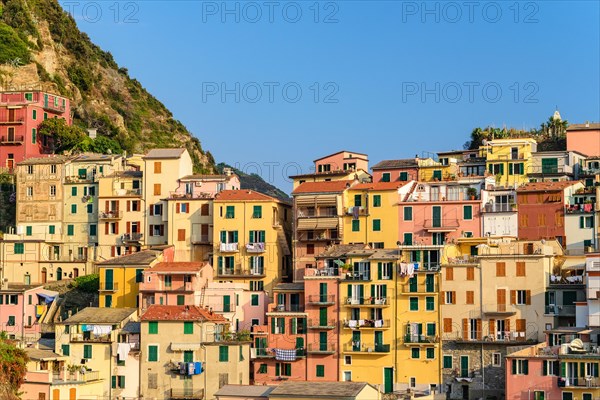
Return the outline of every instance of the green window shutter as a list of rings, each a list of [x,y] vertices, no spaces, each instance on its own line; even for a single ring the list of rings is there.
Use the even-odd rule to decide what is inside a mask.
[[[433,178],[435,179],[442,180],[442,171],[440,170],[434,170],[433,173]]]
[[[93,204],[89,204],[85,207],[87,207],[87,213],[89,214],[93,213]]]
[[[92,223],[89,227],[89,235],[92,236],[96,236],[97,234],[97,225],[93,224]]]
[[[28,236],[32,236],[32,226],[27,226],[26,229],[26,235]]]
[[[69,236],[73,236],[74,234],[74,225],[68,225],[67,228],[67,235]]]
[[[112,388],[115,389],[117,388],[117,376],[112,376],[111,379],[112,382],[111,385]]]
[[[403,211],[404,209],[404,220],[407,221],[411,221],[412,219],[412,206],[404,206]]]
[[[76,204],[72,204],[71,207],[71,214],[76,214],[77,212],[77,206]]]
[[[522,361],[523,365],[523,373],[524,375],[528,375],[528,360],[524,360]]]
[[[499,165],[499,171],[500,171],[499,173],[503,175],[504,175],[504,164],[502,163],[500,164]]]
[[[60,347],[62,347],[62,352],[64,356],[69,356],[70,354],[70,346],[68,344],[64,344]]]
[[[276,323],[276,319],[277,318],[273,317],[271,319],[271,333],[274,334],[275,334]]]
[[[255,238],[254,231],[250,231],[249,234],[249,242],[251,243],[255,243]]]
[[[381,229],[381,220],[379,219],[374,219],[373,222],[373,231],[380,231]]]
[[[280,363],[276,363],[275,366],[275,376],[280,376]]]
[[[231,312],[231,296],[229,295],[224,295],[223,298],[223,311],[226,312]]]
[[[373,200],[373,206],[376,207],[380,207],[381,205],[381,195],[374,195]]]
[[[77,188],[78,187],[74,186],[71,189],[71,195],[73,196],[77,196]]]
[[[233,206],[226,206],[226,218],[235,218],[235,207]]]
[[[371,285],[370,288],[370,295],[373,299],[375,296],[375,285]]]
[[[434,311],[435,309],[435,302],[434,297],[426,297],[426,310],[429,311]]]
[[[54,225],[50,225],[49,228],[49,234],[55,234],[55,227]]]
[[[463,219],[467,220],[471,220],[473,216],[472,210],[472,206],[470,205],[465,205],[467,206],[463,206]]]
[[[514,360],[513,358],[512,363],[512,371],[511,371],[514,376],[517,372],[517,360]]]
[[[193,334],[193,322],[191,321],[184,321],[184,334]]]
[[[252,294],[251,297],[251,305],[254,306],[258,306],[259,304],[259,295],[255,294]]]
[[[427,333],[426,331],[427,336],[435,336],[436,334],[436,328],[435,323],[430,323],[428,324],[427,325]]]
[[[384,173],[383,172],[381,181],[384,182],[390,182],[391,176],[390,178],[390,173]]]
[[[513,175],[513,163],[509,163],[508,166],[508,175]]]
[[[408,172],[400,172],[400,181],[408,181]]]
[[[253,208],[253,218],[262,218],[262,206],[258,205],[254,205]]]
[[[237,231],[233,231],[233,243],[237,243],[238,241],[238,231],[236,230]]]
[[[24,254],[24,243],[15,243],[14,246],[14,254]]]
[[[378,280],[381,280],[382,278],[382,263],[380,262],[377,263],[378,267]]]
[[[148,327],[149,325],[149,329],[148,333],[151,334],[158,334],[158,321],[150,321]]]
[[[150,362],[154,362],[158,361],[158,346],[154,345],[150,345],[149,347],[148,345],[148,361]]]
[[[549,375],[548,374],[547,362],[548,361],[544,360],[542,362],[543,367],[543,371],[542,375],[545,376]]]
[[[221,243],[225,243],[227,240],[227,232],[225,231],[221,231],[220,234],[220,239]]]
[[[37,130],[34,128],[32,128],[32,144],[36,144],[37,142]]]
[[[382,290],[381,289],[382,297],[387,298],[387,284],[385,284],[381,286]]]
[[[426,350],[426,358],[429,359],[434,359],[435,357],[435,349],[430,347],[429,346]]]
[[[219,361],[222,362],[228,362],[229,358],[229,347],[227,346],[219,346]]]
[[[292,318],[291,321],[291,334],[297,334],[297,320],[296,318]]]
[[[177,295],[177,305],[185,305],[185,296],[183,295]]]
[[[356,194],[355,196],[354,194],[354,205],[359,207],[362,206],[362,196],[360,194]]]
[[[410,301],[410,310],[413,311],[418,311],[418,298],[416,297],[411,297],[409,301]]]
[[[420,349],[417,347],[411,349],[411,358],[415,359],[419,359],[420,357]]]
[[[357,232],[360,231],[360,220],[352,220],[352,230],[353,232]]]
[[[581,216],[580,215],[579,222],[579,226],[582,230],[585,226],[585,217]]]
[[[323,365],[317,365],[316,368],[316,376],[319,377],[324,377],[325,375],[325,366]]]
[[[452,367],[452,356],[445,355],[444,357],[443,355],[443,368],[447,369],[451,369]]]
[[[347,295],[349,298],[352,297],[352,285],[348,284],[347,287]]]
[[[93,358],[92,357],[92,345],[84,345],[84,358],[89,359]]]
[[[259,234],[258,242],[265,243],[266,241],[266,234],[264,230],[262,230],[258,232]]]
[[[404,245],[412,245],[412,233],[404,233]]]

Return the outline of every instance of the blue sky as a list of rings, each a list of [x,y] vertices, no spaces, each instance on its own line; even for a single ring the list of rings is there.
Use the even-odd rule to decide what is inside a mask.
[[[383,159],[410,157],[417,154],[461,148],[474,127],[491,125],[524,128],[536,127],[558,108],[564,118],[573,123],[600,120],[600,5],[595,1],[479,2],[345,1],[250,1],[123,1],[81,2],[60,0],[95,43],[113,54],[114,58],[172,111],[217,159],[259,174],[289,193],[292,184],[283,176],[310,170],[312,159],[343,149],[369,154],[371,165]]]

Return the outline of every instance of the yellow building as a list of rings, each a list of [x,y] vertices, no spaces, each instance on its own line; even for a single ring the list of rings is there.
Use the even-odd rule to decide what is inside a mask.
[[[108,260],[97,264],[100,282],[99,293],[99,307],[114,308],[138,307],[138,302],[139,284],[143,278],[143,271],[164,260],[163,252],[156,250],[145,250],[135,253]]]
[[[88,307],[61,322],[55,323],[55,352],[67,358],[67,365],[73,366],[73,372],[80,374],[82,380],[87,381],[102,380],[102,389],[93,393],[98,396],[110,397],[112,376],[117,369],[117,357],[112,350],[113,345],[121,341],[121,334],[126,334],[123,329],[127,323],[137,321],[137,309],[129,308],[111,309]],[[134,386],[138,383],[133,380],[123,385]],[[60,397],[61,400],[66,397]]]
[[[417,159],[417,163],[419,171],[419,181],[427,182],[449,180],[455,180],[459,173],[458,159],[453,157],[444,157],[437,161],[431,158],[427,158]]]
[[[343,219],[344,233],[343,244],[360,243],[367,243],[373,248],[394,248],[398,239],[398,207],[399,193],[398,189],[406,184],[405,182],[379,182],[375,183],[359,183],[346,190],[344,194],[347,198],[344,203],[348,205],[343,211]]]
[[[250,283],[250,290],[265,290],[271,293],[276,284],[291,274],[291,254],[288,240],[291,230],[291,205],[269,196],[249,190],[226,190],[218,193],[215,197],[213,209],[213,241],[214,245],[213,264],[217,266],[215,280]]]
[[[496,177],[496,184],[500,186],[518,186],[524,183],[528,182],[527,174],[532,172],[532,153],[537,152],[537,142],[531,138],[519,138],[515,139],[499,139],[488,141],[484,145],[480,146],[480,155],[486,158],[486,170]]]

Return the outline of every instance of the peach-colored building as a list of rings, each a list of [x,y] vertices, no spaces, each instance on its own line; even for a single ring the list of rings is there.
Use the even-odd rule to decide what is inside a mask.
[[[567,151],[575,151],[588,155],[586,156],[595,157],[600,156],[600,123],[591,123],[587,122],[584,124],[572,124],[567,129]]]
[[[346,151],[340,151],[314,160],[315,168],[315,172],[320,173],[332,172],[333,171],[368,170],[368,156],[365,154]]]
[[[42,285],[27,285],[15,283],[4,283],[0,289],[0,331],[6,332],[10,338],[23,340],[34,341],[40,337],[41,331],[41,322],[54,301],[58,297],[58,293],[53,291],[45,290]]]
[[[202,291],[213,278],[213,269],[209,263],[199,262],[161,262],[147,269],[142,272],[143,276],[142,282],[139,283],[139,307],[143,313],[151,304],[168,305],[200,305]]]
[[[389,160],[384,160],[372,167],[373,182],[388,182],[403,181],[418,180],[418,170],[419,172],[418,158],[411,158],[407,159]]]

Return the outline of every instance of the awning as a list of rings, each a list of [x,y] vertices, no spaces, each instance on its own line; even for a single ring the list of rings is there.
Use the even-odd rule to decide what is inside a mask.
[[[58,294],[54,294],[54,295],[46,293],[38,292],[37,295],[43,299],[44,299],[47,304],[52,303],[56,297],[57,295]]]
[[[335,206],[337,203],[337,195],[318,195],[314,196],[300,196],[296,198],[296,206],[308,206],[316,204],[320,206],[324,205],[328,205]]]
[[[316,224],[317,224],[316,218],[312,218],[308,219],[299,219],[297,224],[296,229],[301,230],[313,230],[316,228]]]
[[[199,350],[200,348],[200,343],[171,343],[171,350],[174,351],[188,351]]]
[[[339,224],[339,221],[337,217],[329,217],[327,218],[305,218],[299,219],[297,224],[296,229],[301,230],[309,230],[326,229],[330,229],[337,228]]]

